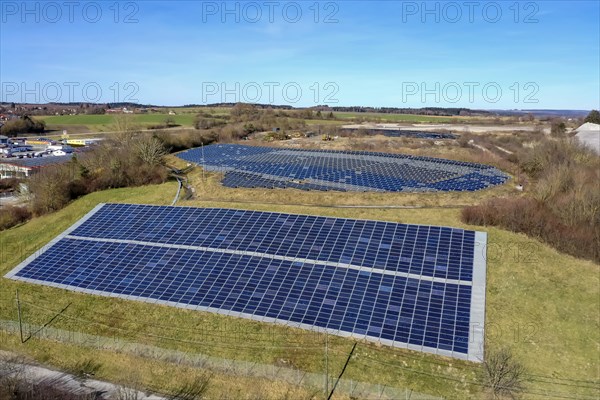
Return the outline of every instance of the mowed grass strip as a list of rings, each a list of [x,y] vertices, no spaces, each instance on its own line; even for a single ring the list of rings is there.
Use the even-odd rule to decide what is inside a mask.
[[[487,231],[489,235],[486,321],[487,327],[486,351],[509,346],[531,374],[577,380],[597,380],[597,356],[600,331],[598,317],[599,285],[597,265],[561,254],[535,240],[495,228],[469,227],[459,221],[460,209],[341,209],[264,204],[232,203],[231,199],[250,199],[257,202],[302,195],[306,201],[319,193],[282,190],[255,192],[239,189],[228,189],[216,184],[210,187],[211,199],[181,201],[179,205],[222,207],[382,220],[410,223],[456,226]],[[16,320],[14,293],[18,287],[23,303],[23,314],[27,323],[44,324],[68,303],[73,305],[51,325],[58,328],[106,336],[112,335],[141,343],[220,357],[274,364],[280,363],[311,372],[322,372],[324,368],[324,337],[311,332],[237,318],[119,299],[88,295],[37,285],[27,284],[0,278],[0,318]],[[399,387],[408,387],[420,392],[457,399],[481,397],[481,387],[469,382],[476,382],[478,367],[474,364],[361,342],[346,372],[346,378]],[[39,218],[2,233],[2,260],[0,272],[3,276],[20,261],[64,230],[100,202],[169,204],[176,190],[174,182],[162,185],[97,192],[81,198],[59,212]],[[352,345],[349,339],[329,336],[330,370],[339,372]],[[560,392],[564,387],[538,381],[527,384],[530,391]],[[40,341],[32,341],[25,345],[31,351],[43,354],[41,347],[49,345]],[[569,387],[569,394],[590,394],[589,388]],[[356,194],[352,201],[372,202],[371,194]],[[195,182],[196,189],[201,193],[201,182]],[[541,398],[534,394],[525,398]],[[336,194],[341,199],[348,194]]]

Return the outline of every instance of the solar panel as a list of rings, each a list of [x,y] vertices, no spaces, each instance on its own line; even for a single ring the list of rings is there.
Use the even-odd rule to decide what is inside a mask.
[[[341,132],[353,134],[363,130],[368,135],[381,135],[391,137],[408,137],[422,139],[434,139],[438,140],[445,139],[457,139],[459,136],[449,133],[434,132],[414,130],[378,128],[344,128]]]
[[[104,204],[97,207],[77,223],[7,274],[9,278],[87,293],[144,301],[253,319],[377,342],[390,345],[475,361],[482,360],[485,284],[484,233],[444,227],[396,224],[387,222],[239,210],[117,204]]]
[[[308,150],[222,144],[216,144],[186,151],[178,154],[180,158],[200,165],[207,170],[225,172],[224,185],[230,187],[296,188],[306,190],[372,191],[395,192],[474,191],[504,183],[509,177],[494,167],[480,164],[441,159],[375,152]]]

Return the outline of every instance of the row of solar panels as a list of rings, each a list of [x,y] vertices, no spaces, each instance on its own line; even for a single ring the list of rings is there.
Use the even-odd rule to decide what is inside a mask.
[[[472,276],[473,254],[462,255],[463,248],[474,248],[474,232],[451,228],[409,225],[377,221],[366,221],[251,211],[196,208],[181,208],[108,204],[98,213],[89,218],[84,225],[75,229],[72,235],[81,237],[113,239],[264,253],[293,258],[308,258],[321,261],[349,264],[449,279],[469,280]],[[120,220],[118,229],[111,221],[111,217]]]
[[[272,153],[272,154],[303,155],[310,157],[314,157],[314,152],[321,156],[336,155],[341,159],[361,159],[357,156],[372,157],[381,157],[395,159],[408,159],[418,161],[425,161],[449,165],[470,167],[480,169],[496,169],[488,165],[469,162],[421,156],[381,152],[346,150],[307,149],[285,148],[280,148],[232,144],[213,144],[211,145],[192,149],[179,153],[182,155],[190,153],[199,158],[206,157],[217,163],[219,160],[238,159],[250,156]]]
[[[45,254],[44,258],[30,264],[19,273],[20,278],[37,280],[89,290],[182,304],[196,308],[216,309],[312,325],[337,331],[341,330],[359,336],[375,336],[380,339],[449,350],[464,354],[468,353],[470,286],[446,284],[358,271],[350,269],[241,255],[179,249],[169,252],[164,247],[74,239],[64,239]]]
[[[444,139],[457,139],[459,136],[449,133],[444,133],[432,132],[413,130],[404,130],[382,129],[366,129],[366,133],[369,135],[381,135],[391,137],[406,137],[422,139],[433,139],[437,140]],[[342,129],[342,132],[349,133],[356,133],[359,129]]]
[[[6,277],[86,293],[130,299],[219,313],[364,339],[386,344],[476,361],[482,359],[485,283],[485,261],[479,247],[485,244],[485,234],[453,228],[396,224],[388,222],[370,221],[238,210],[115,204],[99,205],[76,224],[10,272]]]
[[[341,191],[353,191],[412,192],[457,191],[476,191],[504,183],[506,179],[498,177],[482,178],[476,174],[466,177],[462,177],[433,184],[428,184],[413,180],[378,178],[370,180],[356,179],[331,182],[318,177],[301,182],[296,182],[293,176],[290,180],[273,179],[260,174],[235,172],[227,172],[222,182],[224,186],[235,188],[293,188],[303,190],[309,190],[328,191],[332,190]]]
[[[308,190],[373,191],[412,191],[416,192],[435,191],[475,191],[504,183],[509,177],[494,167],[448,160],[381,153],[323,151],[284,149],[235,145],[212,145],[202,148],[189,150],[179,154],[180,158],[199,164],[207,170],[225,172],[224,185],[230,187],[294,188]]]

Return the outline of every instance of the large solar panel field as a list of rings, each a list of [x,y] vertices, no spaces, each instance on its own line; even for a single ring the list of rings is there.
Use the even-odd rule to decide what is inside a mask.
[[[476,191],[505,183],[509,177],[498,169],[487,165],[434,158],[374,152],[353,151],[307,150],[224,144],[214,144],[200,148],[191,149],[178,154],[181,159],[200,165],[207,170],[225,172],[225,177],[222,184],[227,187],[260,188],[294,188],[302,190],[380,192],[401,192]]]
[[[482,360],[486,265],[484,255],[487,234],[455,228],[400,224],[388,222],[226,209],[114,204],[100,204],[79,221],[7,274],[8,278],[86,293],[148,302],[222,314],[317,331],[478,362]]]
[[[436,140],[447,139],[457,139],[459,136],[449,133],[434,132],[414,130],[402,130],[378,128],[346,128],[341,131],[347,133],[355,133],[360,130],[366,131],[367,135],[381,135],[389,137],[402,137],[422,139],[432,139]]]

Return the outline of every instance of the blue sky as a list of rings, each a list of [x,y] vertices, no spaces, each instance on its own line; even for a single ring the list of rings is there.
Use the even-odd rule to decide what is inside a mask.
[[[446,2],[400,1],[367,2],[363,1],[308,1],[202,2],[169,2],[145,1],[117,2],[74,2],[71,10],[64,2],[0,2],[0,76],[2,101],[29,102],[64,101],[133,101],[163,105],[243,101],[308,106],[319,104],[406,107],[462,107],[492,109],[539,108],[583,109],[600,108],[600,1]]]

